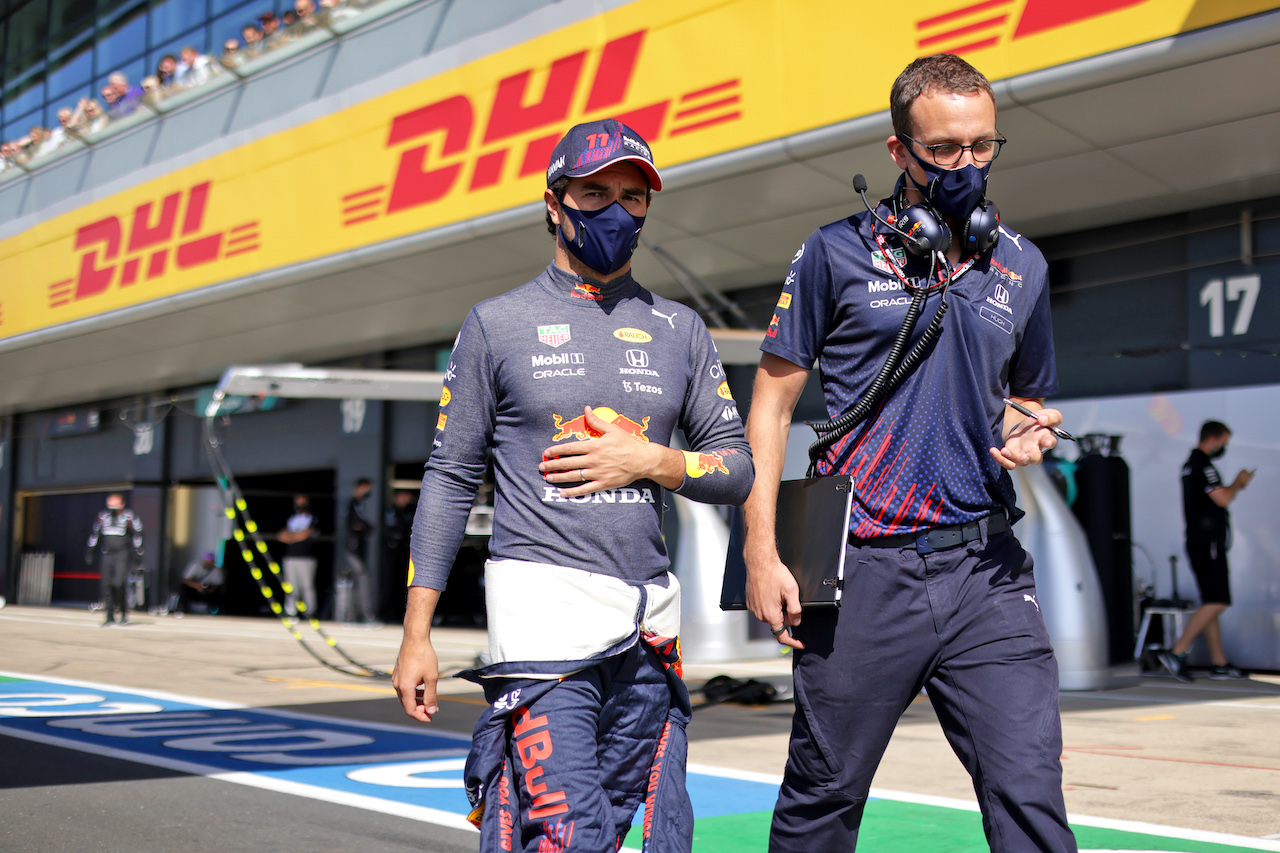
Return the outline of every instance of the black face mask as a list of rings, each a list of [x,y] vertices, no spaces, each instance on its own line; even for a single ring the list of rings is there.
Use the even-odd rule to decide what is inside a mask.
[[[1208,454],[1211,459],[1219,459],[1225,454],[1226,450],[1226,445],[1224,444],[1212,452]]]
[[[294,509],[296,513],[304,513],[308,511],[309,505],[299,503],[294,505]]]

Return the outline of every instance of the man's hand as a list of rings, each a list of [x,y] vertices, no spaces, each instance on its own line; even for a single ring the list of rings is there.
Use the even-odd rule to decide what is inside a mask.
[[[789,629],[800,624],[802,614],[798,586],[790,570],[774,555],[768,558],[747,556],[747,606],[751,613],[759,620],[769,625],[771,632],[780,644],[796,649],[804,649],[804,644],[792,636]]]
[[[1034,418],[1024,416],[1010,408],[1006,407],[1005,429],[1006,435],[1004,448],[990,448],[991,456],[1003,467],[1008,470],[1041,463],[1044,451],[1056,447],[1058,440],[1050,428],[1061,424],[1063,420],[1061,412],[1055,409],[1040,408]],[[1018,400],[1025,405],[1032,403],[1039,405],[1039,400]]]
[[[1238,490],[1242,490],[1250,484],[1255,475],[1255,471],[1247,469],[1242,469],[1237,475],[1232,486]]]
[[[432,716],[438,712],[437,688],[438,674],[438,659],[429,637],[410,638],[407,634],[402,643],[392,676],[392,684],[406,714],[419,722],[431,722]]]
[[[548,484],[559,486],[564,497],[569,498],[626,486],[640,479],[650,479],[669,489],[677,488],[684,482],[684,466],[682,454],[663,445],[649,442],[618,424],[605,421],[587,405],[584,409],[584,419],[593,437],[582,441],[571,441],[544,448],[539,469]]]

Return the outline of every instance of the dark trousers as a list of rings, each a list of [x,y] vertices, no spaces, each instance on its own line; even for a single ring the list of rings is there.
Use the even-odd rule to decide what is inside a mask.
[[[843,605],[837,610],[809,609],[794,634],[807,645],[793,660],[796,704],[788,761],[773,820],[769,851],[853,851],[874,773],[902,712],[925,686],[952,748],[972,776],[990,849],[997,853],[1074,852],[1077,844],[1067,824],[1061,786],[1061,743],[1057,667],[1035,596],[1032,560],[1009,532],[980,541],[923,556],[912,549],[848,548]]]
[[[662,743],[672,699],[668,678],[643,643],[564,679],[513,713],[503,776],[498,783],[498,798],[486,807],[480,849],[528,851],[560,850],[611,851],[619,848],[658,768],[654,750]],[[493,701],[503,694],[519,696],[521,680],[486,681],[486,694]],[[681,814],[665,814],[663,819],[692,833],[691,809],[685,793]],[[677,762],[682,773],[685,755],[668,754],[664,760]],[[688,844],[675,845],[687,851]]]
[[[103,552],[101,559],[101,584],[103,592],[105,617],[106,621],[114,621],[114,611],[120,610],[120,621],[127,621],[127,603],[125,588],[128,575],[130,553],[124,550]]]
[[[335,619],[344,619],[349,618],[355,621],[368,622],[375,618],[371,604],[369,579],[367,567],[362,556],[349,550],[345,555],[345,576],[351,583],[347,614],[334,614]]]

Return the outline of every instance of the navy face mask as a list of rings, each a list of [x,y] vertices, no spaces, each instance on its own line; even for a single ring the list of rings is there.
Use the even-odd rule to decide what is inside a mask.
[[[1226,444],[1218,448],[1212,452],[1208,454],[1211,459],[1219,459],[1225,454],[1226,450]]]
[[[906,149],[930,178],[924,188],[917,187],[933,207],[946,218],[958,223],[964,223],[984,196],[991,163],[986,164],[980,168],[972,164],[956,169],[945,169],[923,159],[914,152],[910,143],[904,142]],[[908,180],[914,183],[907,172]]]
[[[617,201],[605,207],[592,211],[580,210],[561,203],[562,215],[572,222],[575,234],[573,241],[566,236],[562,222],[560,228],[560,236],[568,250],[590,269],[606,275],[621,269],[630,260],[638,242],[645,218],[632,215]]]

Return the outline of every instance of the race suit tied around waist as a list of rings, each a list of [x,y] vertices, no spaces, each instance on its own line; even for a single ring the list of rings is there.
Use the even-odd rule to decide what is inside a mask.
[[[779,557],[796,578],[802,607],[839,606],[842,593],[852,496],[851,476],[844,475],[781,481],[777,500],[776,535]],[[746,568],[743,550],[745,534],[741,509],[734,509],[720,603],[722,610],[746,610]]]

